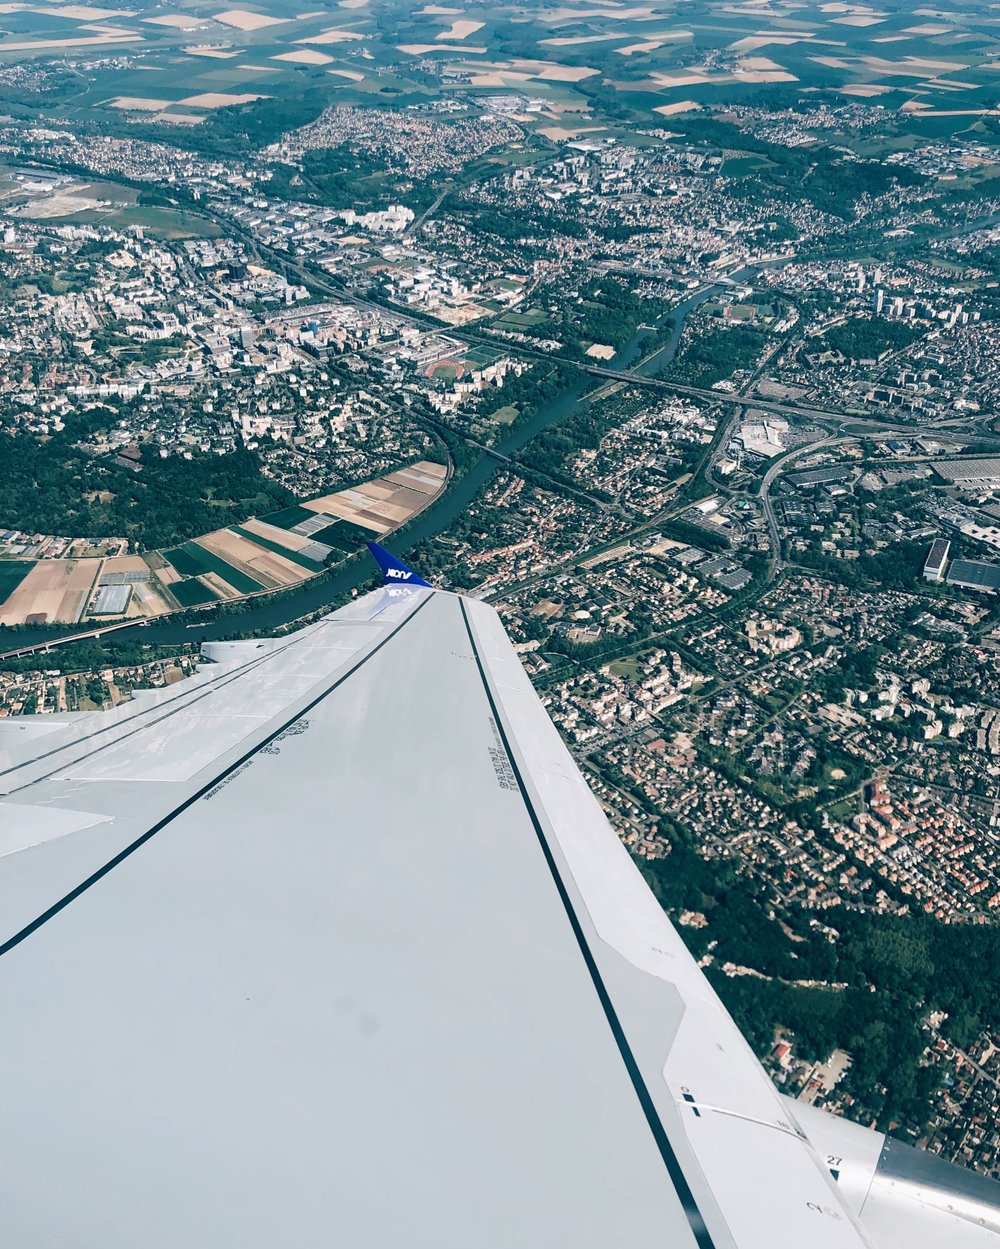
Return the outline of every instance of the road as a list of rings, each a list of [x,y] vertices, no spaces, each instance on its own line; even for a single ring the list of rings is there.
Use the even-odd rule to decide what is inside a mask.
[[[780,535],[770,496],[770,488],[776,478],[797,458],[825,449],[857,441],[857,435],[839,435],[828,437],[796,448],[774,461],[766,471],[758,491],[764,517],[768,527],[772,555],[766,579],[770,584],[786,565],[781,553]],[[880,441],[897,435],[902,431],[892,428],[865,435],[870,441]],[[914,436],[911,429],[908,436]]]
[[[0,653],[0,661],[19,658],[38,653],[45,653],[58,647],[73,643],[100,638],[102,635],[148,623],[162,620],[165,616],[180,614],[174,611],[146,618],[145,620],[133,618],[116,623],[104,625],[68,635],[55,637],[47,641],[16,647]]]
[[[848,413],[784,403],[764,399],[744,391],[730,392],[691,386],[663,379],[649,377],[627,370],[616,370],[590,365],[580,365],[584,370],[590,374],[635,385],[664,390],[727,405],[748,406],[777,415],[799,419],[823,420],[840,424],[850,421],[870,421],[863,413]],[[903,435],[914,436],[913,426],[893,425],[888,432]],[[871,423],[886,427],[887,423],[873,419]]]
[[[454,188],[454,182],[449,179],[442,190],[429,207],[412,222],[403,232],[403,237],[407,238],[416,234],[424,224],[438,209],[446,197]]]

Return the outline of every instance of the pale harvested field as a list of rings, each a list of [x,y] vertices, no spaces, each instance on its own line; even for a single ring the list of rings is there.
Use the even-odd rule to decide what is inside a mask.
[[[364,81],[365,74],[355,71],[335,68],[327,71],[328,73],[357,82]],[[358,239],[357,242],[363,242],[364,240]]]
[[[364,515],[369,516],[390,528],[397,527],[409,519],[412,514],[411,509],[406,506],[388,501],[374,502]]]
[[[274,526],[256,518],[251,518],[243,523],[241,527],[261,537],[279,544],[293,551],[299,551],[312,543],[311,538]]]
[[[997,116],[1000,110],[980,109],[948,110],[933,109],[922,105],[919,110],[921,117],[938,117],[942,118],[984,116],[989,115]],[[904,104],[901,111],[909,111]]]
[[[893,89],[885,85],[871,84],[850,84],[837,89],[842,94],[859,98],[873,98],[888,92]]]
[[[111,107],[131,111],[139,111],[160,112],[166,109],[171,105],[172,101],[166,100],[121,96],[111,101]]]
[[[208,46],[194,46],[183,49],[187,55],[216,59],[229,59],[239,55],[239,52],[215,48]]]
[[[132,602],[137,605],[142,615],[148,617],[155,616],[172,610],[172,606],[164,598],[155,584],[147,583],[134,586]]]
[[[937,25],[930,23],[922,25],[908,28],[907,27],[903,33],[910,35],[927,36],[937,36],[952,33],[955,28],[947,25]]]
[[[277,61],[290,62],[313,65],[322,65],[331,63],[333,58],[321,52],[310,49],[302,49],[272,56],[270,59]]]
[[[447,475],[446,467],[422,460],[416,464],[365,484],[303,503],[308,510],[333,516],[383,534],[407,521],[440,492]]]
[[[421,15],[455,15],[459,14],[463,11],[458,8],[454,8],[444,7],[432,4],[426,6],[417,12]]]
[[[730,50],[740,52],[753,52],[760,48],[770,46],[791,46],[804,40],[798,35],[791,36],[782,34],[766,35],[748,36],[740,39],[729,45]]]
[[[322,32],[315,35],[302,38],[295,41],[297,43],[304,43],[325,45],[348,41],[357,41],[365,39],[365,35],[359,32],[333,29]]]
[[[276,18],[244,10],[235,9],[225,11],[213,16],[213,20],[220,23],[243,31],[250,32],[277,24],[285,24],[287,19]]]
[[[420,461],[403,469],[398,470],[382,479],[389,482],[399,483],[430,494],[436,494],[444,484],[447,478],[447,468],[443,465],[428,461]]]
[[[485,54],[487,50],[483,45],[419,44],[409,44],[407,45],[398,45],[397,50],[409,55],[419,56],[442,51],[469,54]],[[522,78],[527,78],[527,75],[522,75]]]
[[[443,31],[435,37],[439,40],[463,40],[483,27],[486,23],[467,19],[458,19],[453,22],[449,29]]]
[[[693,38],[693,32],[689,31],[664,32],[644,42],[634,43],[622,48],[615,49],[617,54],[626,56],[655,51],[669,43]]]
[[[571,128],[555,126],[539,127],[538,132],[550,139],[557,142],[574,140],[585,134],[593,133],[601,129],[601,127],[589,127]]]
[[[309,579],[314,575],[307,570],[271,552],[258,548],[261,552],[248,566],[250,575],[265,585],[269,583],[281,586],[293,585]]]
[[[779,64],[766,57],[758,56],[744,57],[741,62],[741,67],[746,70],[755,71],[780,71],[782,68]]]
[[[120,36],[126,36],[132,33],[129,28],[118,26],[94,23],[80,25],[80,29],[102,34],[110,38],[114,38]]]
[[[63,49],[87,46],[144,42],[143,37],[137,34],[110,37],[106,35],[91,37],[65,38],[7,42],[0,43],[0,51],[4,52],[39,49],[50,49],[54,51]]]
[[[374,500],[389,500],[394,492],[394,488],[379,479],[367,483],[363,483],[353,488],[354,492],[362,497]]]
[[[256,545],[239,535],[225,529],[196,539],[197,544],[212,552],[241,571],[266,585],[284,585],[293,584],[304,579],[308,572],[295,563]]]
[[[691,71],[686,73],[678,74],[654,73],[650,76],[654,82],[663,87],[682,87],[707,82],[709,78],[708,74]]]
[[[865,67],[886,75],[901,75],[923,77],[930,73],[944,73],[959,72],[970,68],[967,62],[933,60],[909,56],[900,61],[892,61],[868,55],[857,58]]]
[[[699,109],[701,107],[696,101],[686,100],[670,104],[656,107],[653,111],[665,116],[669,116]]]
[[[201,575],[199,579],[217,593],[224,600],[241,597],[240,592],[233,587],[218,574],[209,572]]]
[[[502,74],[494,72],[475,74],[470,80],[470,85],[477,87],[496,87],[501,88],[530,81],[530,75],[510,72]],[[401,47],[399,50],[418,55],[423,51],[430,51],[431,49],[414,50],[413,46],[409,47]],[[466,52],[473,50],[466,48]]]
[[[38,562],[6,601],[0,614],[0,624],[21,624],[34,617],[39,623],[77,623],[87,605],[90,593],[103,564],[101,559],[85,560],[54,560]]]
[[[141,555],[125,555],[105,558],[101,573],[102,577],[116,573],[145,573],[150,571],[150,567]]]
[[[204,122],[205,117],[203,116],[166,112],[155,115],[154,120],[168,122],[173,124],[190,125],[197,125]]]
[[[545,81],[576,83],[599,73],[598,69],[587,67],[561,66],[554,64],[550,64],[537,72],[534,76]]]
[[[209,92],[185,98],[177,102],[181,105],[209,109],[226,107],[251,103],[259,99],[272,98],[266,95],[255,93],[236,94],[216,92]]]
[[[161,566],[155,568],[156,575],[159,581],[168,586],[182,579],[181,575],[168,563],[164,562]]]
[[[339,0],[338,7],[346,9],[358,9],[366,7],[370,0]]]
[[[831,19],[834,24],[844,25],[852,27],[864,28],[884,23],[886,17],[863,15],[849,15]]]
[[[327,514],[371,530],[377,533],[385,533],[392,527],[391,523],[383,520],[366,518],[367,502],[359,497],[356,502],[351,502],[344,498],[344,493],[301,504],[307,509]]]

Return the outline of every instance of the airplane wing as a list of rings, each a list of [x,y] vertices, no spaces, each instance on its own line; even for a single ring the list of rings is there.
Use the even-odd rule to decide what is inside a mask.
[[[101,1249],[339,1245],[349,1249],[557,1246],[701,1249],[835,1249],[917,1243],[865,1231],[865,1192],[846,1194],[788,1103],[778,1095],[618,841],[529,683],[496,613],[488,605],[386,576],[389,584],[287,639],[209,645],[197,677],[100,714],[0,721],[0,1204],[6,1244]],[[877,1136],[863,1132],[857,1181],[878,1166]],[[996,1244],[978,1206],[951,1219]]]

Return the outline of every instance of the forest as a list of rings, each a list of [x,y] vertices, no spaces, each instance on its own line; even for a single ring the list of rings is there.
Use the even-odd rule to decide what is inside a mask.
[[[45,441],[0,432],[0,523],[9,528],[68,537],[126,537],[139,549],[156,549],[282,506],[292,499],[287,490],[263,476],[256,456],[242,448],[224,455],[195,454],[190,460],[175,454],[162,459],[156,453],[136,472],[115,466],[109,458],[92,458],[72,444],[77,435],[64,431]]]
[[[738,874],[730,862],[702,859],[683,830],[666,818],[660,827],[673,848],[667,858],[638,863],[657,897],[670,913],[689,908],[705,913],[710,923],[703,929],[679,928],[694,955],[700,958],[712,941],[715,968],[727,961],[752,967],[773,979],[730,977],[710,968],[709,977],[746,1037],[758,1052],[766,1052],[779,1025],[794,1031],[797,1053],[820,1061],[840,1046],[854,1057],[848,1088],[880,1117],[880,1126],[923,1122],[929,1096],[937,1084],[936,1071],[921,1061],[929,1038],[920,1023],[935,1008],[949,1014],[941,1029],[956,1046],[969,1046],[982,1028],[1000,1029],[1000,1001],[992,990],[1000,978],[1000,929],[993,925],[944,924],[925,916],[894,917],[839,908],[824,919],[839,934],[834,941],[810,928],[789,939],[762,886]],[[808,988],[786,982],[816,980],[844,988]]]
[[[731,377],[736,370],[753,368],[767,341],[765,332],[748,323],[737,323],[725,328],[721,326],[705,330],[701,325],[695,333],[693,327],[684,335],[682,350],[660,374],[665,378],[708,389],[718,382]]]
[[[844,560],[826,554],[816,540],[797,556],[797,562],[804,566],[814,569],[833,580],[852,588],[865,588],[892,589],[910,591],[919,580],[927,553],[927,544],[905,540],[893,543],[880,550],[863,552],[857,560]]]
[[[887,351],[898,351],[904,349],[923,335],[923,329],[905,322],[889,320],[883,317],[854,317],[827,331],[824,337],[828,347],[855,361],[870,359],[874,360]]]

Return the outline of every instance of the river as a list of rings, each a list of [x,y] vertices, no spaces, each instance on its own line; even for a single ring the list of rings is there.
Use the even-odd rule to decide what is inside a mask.
[[[180,623],[173,619],[116,630],[113,636],[134,638],[140,636],[144,642],[166,645],[272,630],[343,599],[353,589],[370,581],[375,570],[369,562],[355,562],[305,584],[302,589],[278,600],[247,608],[238,614],[216,618],[209,611],[194,625]],[[446,530],[463,514],[502,464],[486,452],[462,476],[456,477],[442,495],[422,513],[390,544],[399,555]],[[619,354],[619,363],[648,375],[663,368],[676,354],[687,315],[714,293],[715,286],[697,290],[661,317],[652,327],[639,328]],[[577,380],[530,420],[493,448],[499,456],[513,457],[540,432],[569,418],[586,400],[592,378],[581,372]],[[0,637],[0,651],[54,641],[61,635],[41,630],[24,629]],[[671,319],[675,322],[665,343],[644,358],[643,347]],[[63,636],[79,630],[68,628]]]

